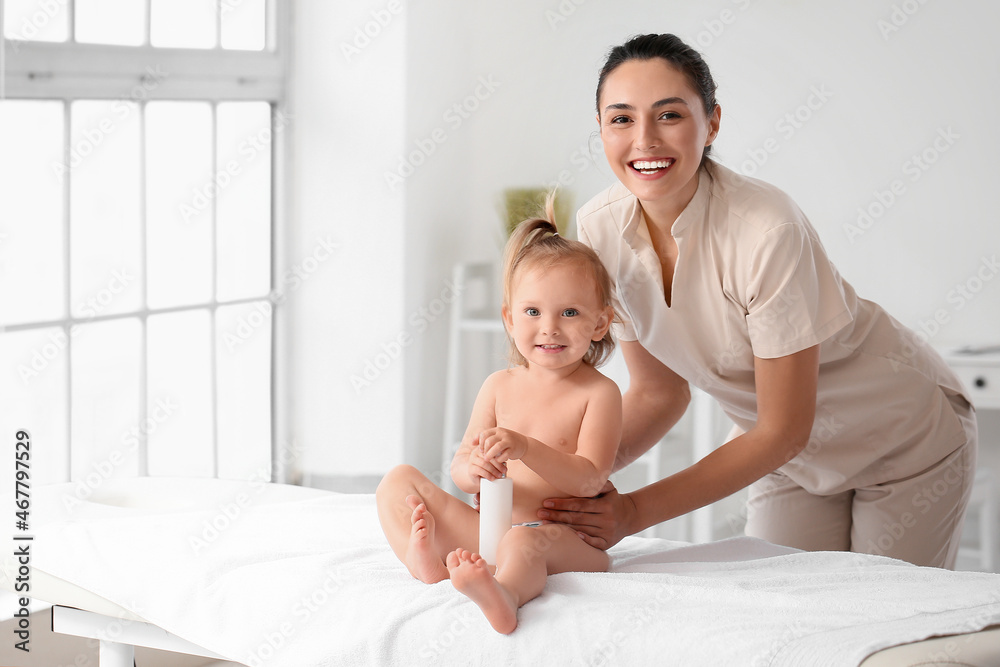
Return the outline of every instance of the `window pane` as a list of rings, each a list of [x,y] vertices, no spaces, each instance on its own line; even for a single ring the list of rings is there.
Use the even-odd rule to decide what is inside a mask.
[[[270,398],[271,366],[271,306],[269,302],[257,302],[218,308],[216,346],[218,358],[218,414],[220,477],[261,480],[270,478],[271,407]]]
[[[77,157],[72,161],[70,202],[71,266],[71,309],[74,317],[87,318],[141,308],[141,254],[139,230],[141,222],[139,144],[139,110],[136,104],[122,101],[77,101],[71,107],[71,154]]]
[[[146,106],[147,238],[148,305],[153,308],[207,302],[212,296],[212,226],[214,182],[211,177],[213,142],[211,106],[200,102],[151,102]]]
[[[152,45],[158,47],[197,48],[212,48],[216,46],[217,0],[151,0],[151,29],[150,40]]]
[[[218,142],[217,185],[218,299],[225,300],[266,295],[270,289],[271,171],[271,148],[272,138],[270,105],[263,102],[220,103],[217,108]]]
[[[0,235],[0,318],[3,324],[63,318],[65,314],[65,289],[63,221],[63,154],[64,150],[63,103],[54,101],[0,101]]]
[[[208,310],[198,310],[150,317],[147,326],[148,372],[147,407],[149,418],[158,424],[149,433],[148,463],[150,475],[211,476],[213,471],[213,429],[211,383],[211,336]]]
[[[55,483],[68,481],[66,471],[68,461],[66,368],[69,337],[61,327],[46,329],[0,334],[0,413],[0,432],[8,441],[12,441],[17,430],[29,431],[32,440],[31,459],[31,479],[33,484]],[[11,475],[0,475],[7,478],[0,482],[0,489],[8,489]]]
[[[138,454],[141,435],[156,429],[148,423],[140,423],[139,398],[140,380],[141,326],[137,318],[79,325],[73,339],[72,364],[72,435],[73,450],[72,480],[82,482],[87,495],[101,486],[106,479],[135,476],[138,472]]]
[[[266,0],[221,0],[221,46],[226,49],[255,50],[263,50],[266,46]]]
[[[80,42],[122,45],[141,45],[145,43],[145,3],[134,0],[75,0],[75,40]]]
[[[1,3],[4,11],[4,36],[10,39],[45,41],[67,41],[69,32],[67,1],[58,2],[51,0],[5,0]]]

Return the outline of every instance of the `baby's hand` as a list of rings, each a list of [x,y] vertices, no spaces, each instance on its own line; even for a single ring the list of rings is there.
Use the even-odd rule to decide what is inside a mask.
[[[494,461],[499,464],[507,461],[521,459],[528,451],[528,439],[519,433],[511,430],[499,427],[495,427],[483,431],[479,437],[479,445],[483,453],[483,458],[487,461]]]
[[[470,451],[468,459],[468,473],[471,480],[478,484],[478,478],[493,480],[501,478],[506,472],[506,466],[501,463],[485,459],[483,455],[483,451],[477,439]]]

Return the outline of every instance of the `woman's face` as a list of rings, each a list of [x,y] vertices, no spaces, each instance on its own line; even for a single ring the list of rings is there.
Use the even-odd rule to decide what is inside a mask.
[[[704,150],[717,137],[720,114],[718,104],[711,115],[706,114],[700,95],[692,88],[684,74],[664,59],[626,61],[607,76],[601,93],[598,118],[605,154],[616,176],[642,203],[647,212],[661,212],[676,218],[694,195],[698,182],[696,178]]]

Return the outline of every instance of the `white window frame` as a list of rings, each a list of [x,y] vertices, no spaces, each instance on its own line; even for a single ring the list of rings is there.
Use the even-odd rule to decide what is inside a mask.
[[[269,102],[277,118],[287,116],[291,13],[290,0],[267,0],[268,32],[264,51],[164,48],[148,46],[122,46],[79,43],[72,40],[74,0],[64,0],[69,12],[70,38],[66,43],[12,40],[4,37],[3,12],[4,0],[0,0],[0,99],[57,100],[65,105],[66,164],[69,164],[70,138],[68,106],[77,99],[115,100],[128,98],[130,90],[141,105],[154,100],[206,101],[212,105],[213,120],[218,102],[259,101]],[[219,301],[214,288],[209,302],[154,310],[147,306],[145,273],[147,264],[145,224],[140,226],[140,248],[144,276],[142,306],[130,311],[84,318],[73,317],[70,300],[70,206],[63,207],[66,318],[55,320],[26,322],[0,327],[0,333],[56,327],[62,328],[68,342],[65,383],[67,436],[72,432],[72,327],[91,322],[136,318],[141,322],[139,424],[147,420],[146,371],[147,366],[146,329],[149,316],[182,311],[208,311],[211,323],[213,445],[213,476],[219,475],[218,407],[216,380],[215,312],[219,307],[267,300],[271,307],[271,430],[270,437],[271,481],[286,482],[293,478],[294,460],[279,448],[287,408],[283,396],[287,383],[279,311],[283,306],[277,278],[284,273],[283,250],[287,204],[283,185],[286,148],[290,142],[291,127],[284,125],[278,133],[272,124],[272,166],[270,292],[265,296]],[[148,437],[142,433],[138,449],[138,475],[148,475]],[[66,480],[72,480],[73,452],[67,437]],[[213,223],[212,240],[213,284],[216,278],[217,240]],[[146,33],[148,42],[151,0],[146,0]],[[70,178],[66,178],[63,195],[69,202]],[[220,1],[216,10],[221,14],[225,0]]]

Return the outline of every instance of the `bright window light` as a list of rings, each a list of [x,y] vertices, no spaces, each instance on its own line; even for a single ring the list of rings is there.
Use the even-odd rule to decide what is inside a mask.
[[[146,106],[146,186],[148,302],[151,309],[208,302],[212,295],[212,248],[215,186],[212,174],[213,134],[211,105],[200,102],[151,102]]]
[[[4,36],[9,39],[29,41],[62,42],[67,40],[69,35],[68,2],[52,0],[3,0],[2,4],[4,13]]]
[[[270,254],[272,132],[270,104],[262,102],[233,102],[219,104],[217,108],[217,165],[216,169],[218,262],[217,298],[221,301],[263,296],[270,290],[269,258]]]
[[[153,427],[149,429],[148,465],[150,475],[212,476],[214,467],[212,447],[214,422],[213,418],[210,316],[205,309],[150,316],[147,326],[148,368],[147,413]]]
[[[64,160],[64,105],[57,101],[22,101],[0,100],[0,234],[0,324],[7,325],[23,322],[60,319],[65,316],[65,271],[62,261],[64,246],[63,164]]]
[[[67,481],[68,450],[63,444],[67,442],[68,412],[66,383],[69,338],[62,328],[47,327],[28,331],[8,332],[0,337],[0,416],[0,431],[12,440],[17,430],[29,430],[33,444],[30,473],[32,485]],[[14,469],[11,457],[7,475],[0,475],[0,490],[11,488]]]
[[[208,49],[216,47],[217,17],[217,0],[151,0],[151,26],[150,43],[157,47]]]
[[[146,18],[146,3],[133,0],[75,0],[74,18],[75,22],[75,39],[79,42],[117,45],[136,46],[145,44]]]
[[[224,49],[243,50],[262,50],[266,48],[266,0],[221,0],[221,45]]]
[[[273,313],[284,305],[271,291],[274,263],[275,137],[285,125],[274,120],[284,100],[287,49],[276,43],[288,4],[271,0],[0,0],[8,54],[0,106],[0,432],[30,431],[37,455],[32,458],[32,482],[49,483],[150,474],[262,479],[271,469],[274,366],[282,360],[272,335]],[[0,494],[9,487],[10,478],[0,483]]]
[[[152,429],[141,419],[139,402],[141,385],[140,364],[142,330],[138,318],[123,319],[79,325],[73,338],[72,371],[72,404],[73,480],[85,480],[95,472],[100,479],[135,476],[139,469],[138,459],[140,438]]]
[[[70,214],[71,262],[71,312],[74,317],[88,319],[103,315],[133,311],[141,307],[142,279],[140,233],[142,217],[141,198],[140,131],[139,106],[132,102],[84,100],[71,103],[71,122]]]
[[[239,479],[267,479],[270,468],[270,397],[271,363],[270,359],[272,311],[270,302],[261,301],[220,307],[216,314],[216,347],[218,363],[218,424],[220,476]]]

